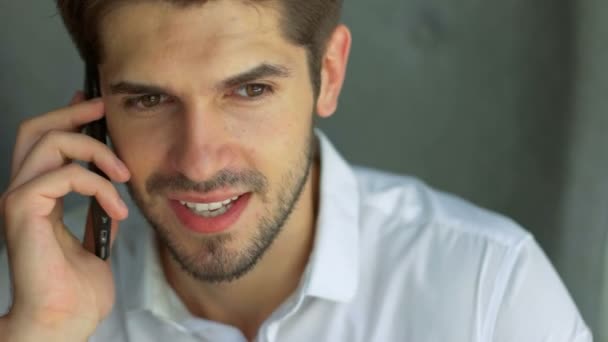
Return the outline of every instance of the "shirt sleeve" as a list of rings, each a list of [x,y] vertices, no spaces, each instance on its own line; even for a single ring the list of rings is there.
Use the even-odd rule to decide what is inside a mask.
[[[592,337],[591,333],[581,317],[567,290],[553,267],[546,256],[533,238],[527,238],[518,246],[518,250],[514,254],[515,258],[506,271],[506,282],[503,286],[503,290],[496,294],[495,299],[498,307],[493,331],[487,341],[498,342],[519,342],[523,341],[538,342],[592,342]]]

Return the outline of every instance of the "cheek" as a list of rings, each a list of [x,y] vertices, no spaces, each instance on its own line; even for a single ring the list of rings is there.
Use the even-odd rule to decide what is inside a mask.
[[[134,127],[125,122],[108,120],[108,128],[114,149],[117,155],[127,166],[131,174],[131,182],[140,192],[144,184],[145,180],[149,177],[151,173],[156,172],[162,165],[162,159],[165,154],[164,150],[167,146],[161,142],[164,141],[163,137],[157,136],[160,131],[138,126]]]
[[[312,100],[309,99],[308,96],[300,95],[299,87],[296,87],[288,93],[283,95],[272,107],[268,109],[267,115],[261,114],[259,119],[250,125],[256,133],[257,137],[256,144],[261,142],[269,151],[277,156],[283,156],[280,154],[276,154],[284,151],[296,151],[301,141],[307,137],[312,126],[313,114]]]
[[[294,171],[294,168],[298,168],[302,166],[302,159],[308,147],[312,124],[312,118],[310,114],[302,115],[304,113],[299,113],[300,115],[286,115],[294,120],[277,120],[259,131],[263,132],[253,146],[248,148],[246,153],[248,157],[251,157],[255,167],[267,177],[272,191],[276,191],[278,187],[282,186],[286,176]],[[300,120],[295,120],[296,116]]]
[[[313,124],[313,104],[312,97],[305,96],[297,94],[307,94],[302,90],[295,89],[290,94],[286,94],[285,98],[272,110],[272,114],[257,123],[255,127],[256,136],[254,153],[258,156],[258,160],[263,160],[261,167],[266,167],[265,173],[270,177],[272,175],[276,178],[284,176],[285,172],[292,169],[300,162],[303,152],[307,147]]]

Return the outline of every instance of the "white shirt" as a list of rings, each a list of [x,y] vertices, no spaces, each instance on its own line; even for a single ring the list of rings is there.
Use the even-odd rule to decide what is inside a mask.
[[[317,130],[321,159],[320,204],[313,250],[298,288],[262,325],[256,340],[260,342],[376,342],[408,341],[412,342],[481,341],[540,342],[591,342],[592,337],[560,279],[531,235],[510,220],[476,207],[457,198],[431,189],[416,179],[351,166],[344,161],[324,135]],[[112,314],[99,326],[91,341],[191,342],[195,341],[246,342],[239,329],[192,316],[167,284],[160,267],[152,231],[133,208],[127,223],[123,223],[111,257],[116,284],[117,298]],[[0,261],[0,310],[8,305],[8,273],[4,255]]]

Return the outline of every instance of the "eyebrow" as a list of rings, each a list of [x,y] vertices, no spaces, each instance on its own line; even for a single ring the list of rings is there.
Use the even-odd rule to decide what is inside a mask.
[[[221,89],[231,88],[264,78],[288,78],[291,74],[290,70],[284,66],[273,64],[264,63],[260,65],[237,75],[228,78],[220,82],[216,86],[216,88]]]
[[[253,68],[218,82],[215,86],[216,89],[226,89],[231,88],[258,80],[264,78],[288,78],[291,74],[290,69],[284,66],[275,64],[263,63]],[[110,95],[125,94],[133,95],[150,94],[168,94],[171,92],[159,86],[151,85],[127,81],[122,81],[110,85]]]
[[[125,94],[137,95],[144,94],[164,94],[169,93],[161,87],[157,86],[149,85],[133,82],[123,81],[110,85],[110,95]]]

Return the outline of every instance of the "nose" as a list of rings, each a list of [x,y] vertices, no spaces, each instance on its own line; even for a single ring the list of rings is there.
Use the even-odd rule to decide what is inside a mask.
[[[230,143],[230,135],[225,122],[222,118],[221,113],[200,109],[187,112],[180,116],[179,129],[171,152],[174,169],[192,181],[199,182],[208,180],[222,170],[228,168],[233,161],[235,152]]]

